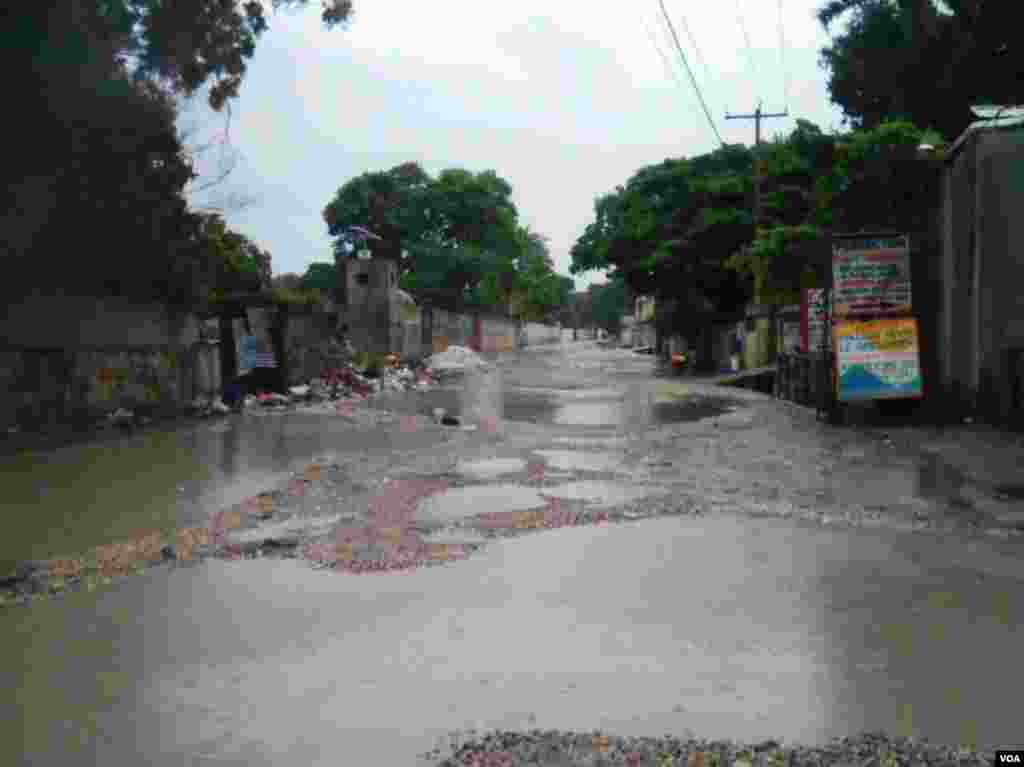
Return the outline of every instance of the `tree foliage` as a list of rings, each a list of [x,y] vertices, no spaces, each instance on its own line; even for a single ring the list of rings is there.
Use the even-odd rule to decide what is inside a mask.
[[[920,143],[933,137],[908,122],[887,122],[843,135],[827,135],[810,122],[799,120],[790,135],[763,144],[760,151],[762,213],[756,233],[752,221],[752,153],[740,147],[729,147],[700,157],[672,160],[638,170],[626,184],[595,201],[595,218],[572,249],[573,273],[608,267],[634,292],[658,297],[659,324],[666,329],[691,327],[696,316],[735,310],[744,300],[792,299],[793,292],[813,278],[814,244],[833,231],[895,230],[919,232],[930,228],[937,205],[938,161],[919,152]]]
[[[326,295],[334,294],[337,284],[337,268],[334,263],[316,262],[308,266],[306,272],[302,275],[300,284],[303,289],[321,291]]]
[[[636,293],[656,295],[665,302],[677,298],[681,324],[693,312],[732,311],[749,297],[742,277],[725,267],[724,260],[753,236],[751,167],[753,158],[751,152],[743,147],[729,146],[715,152],[690,159],[672,159],[638,170],[625,185],[595,202],[595,221],[588,226],[571,251],[574,273],[611,266]]]
[[[5,12],[0,52],[8,71],[20,73],[11,82],[18,114],[11,126],[0,217],[4,232],[2,250],[13,278],[4,285],[9,290],[55,289],[102,294],[121,294],[181,302],[197,301],[223,274],[204,233],[210,222],[188,208],[183,189],[195,177],[176,127],[177,99],[208,85],[211,104],[217,109],[235,97],[256,37],[266,28],[263,3],[251,1],[240,6],[231,0],[68,0],[58,3],[27,3]],[[352,7],[344,0],[324,9],[325,21],[338,24],[346,19]],[[304,0],[289,0],[269,5],[302,5]]]
[[[588,290],[590,297],[590,314],[592,323],[605,330],[610,334],[617,335],[621,329],[621,320],[625,311],[626,291],[625,282],[620,275],[613,275],[606,283],[591,285]]]
[[[852,127],[870,129],[889,121],[906,121],[937,130],[951,140],[973,120],[968,106],[983,103],[1012,104],[1024,102],[1024,50],[1015,39],[1015,5],[997,0],[945,0],[941,4],[930,0],[830,0],[819,9],[818,19],[826,29],[836,31],[830,44],[821,50],[821,64],[829,73],[828,85],[832,101],[843,110]]]
[[[329,233],[334,237],[336,257],[348,257],[349,226],[362,226],[382,238],[368,244],[375,257],[393,258],[400,264],[401,286],[419,299],[452,307],[475,306],[505,309],[521,317],[542,318],[565,297],[565,290],[554,273],[545,238],[519,224],[510,184],[493,171],[475,172],[459,168],[444,169],[435,179],[413,162],[384,171],[365,173],[343,184],[323,212]]]

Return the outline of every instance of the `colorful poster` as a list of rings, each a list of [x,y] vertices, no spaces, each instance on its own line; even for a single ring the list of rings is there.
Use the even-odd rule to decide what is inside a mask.
[[[827,295],[825,289],[805,289],[801,293],[800,345],[803,352],[815,352],[822,349],[823,344],[827,345],[829,337],[826,331],[829,321]]]
[[[908,317],[857,322],[844,321],[837,324],[834,332],[838,371],[838,400],[843,401],[922,397],[922,386],[918,348],[918,332],[916,320]]]
[[[911,310],[911,284],[909,242],[907,236],[880,238],[837,238],[833,255],[833,316],[837,319],[870,317],[881,315],[909,314]]]

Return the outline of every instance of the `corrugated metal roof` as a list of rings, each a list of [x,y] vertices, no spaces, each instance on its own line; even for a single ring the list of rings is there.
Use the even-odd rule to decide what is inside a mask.
[[[947,161],[952,160],[971,135],[986,130],[1003,129],[1024,126],[1024,106],[1004,107],[979,107],[970,108],[975,115],[982,118],[970,124],[951,146],[947,155]]]

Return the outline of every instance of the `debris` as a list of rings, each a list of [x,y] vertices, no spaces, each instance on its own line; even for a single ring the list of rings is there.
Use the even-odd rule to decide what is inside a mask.
[[[131,411],[123,408],[119,408],[108,416],[109,421],[114,425],[125,426],[131,425],[134,421],[136,415]]]
[[[462,373],[469,369],[487,368],[486,362],[472,350],[461,346],[450,346],[446,349],[428,358],[427,367],[431,372],[443,374]]]
[[[293,398],[306,398],[310,396],[311,392],[311,387],[307,385],[296,386],[290,387],[289,392]]]
[[[459,426],[460,422],[458,418],[446,415],[441,418],[441,424],[447,426]]]

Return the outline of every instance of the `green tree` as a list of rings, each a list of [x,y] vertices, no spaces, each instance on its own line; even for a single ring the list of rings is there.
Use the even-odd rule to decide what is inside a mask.
[[[672,159],[638,170],[626,184],[595,202],[595,219],[572,248],[572,273],[614,267],[629,287],[638,294],[653,294],[664,302],[674,302],[678,309],[677,322],[684,324],[688,316],[712,310],[731,311],[748,299],[748,288],[738,273],[725,267],[725,260],[753,237],[751,206],[751,153],[743,147],[730,146],[709,154],[689,159]]]
[[[625,283],[621,276],[613,274],[605,284],[594,284],[589,287],[592,321],[599,327],[605,330],[612,335],[617,335],[621,329],[621,322],[625,307],[626,290]]]
[[[830,0],[819,9],[818,18],[827,30],[837,29],[830,44],[821,50],[821,63],[829,72],[828,88],[833,102],[842,109],[852,127],[870,129],[888,121],[907,121],[940,131],[948,140],[954,138],[973,120],[968,106],[982,103],[1015,104],[1024,100],[1024,51],[1016,40],[1014,4],[989,0],[948,0],[938,3],[927,0]]]
[[[515,206],[511,200],[511,186],[493,171],[475,173],[462,169],[444,169],[435,180],[412,162],[385,171],[364,174],[344,184],[323,211],[329,232],[335,239],[335,252],[343,255],[349,226],[365,226],[383,239],[370,247],[376,255],[394,258],[400,263],[402,287],[418,297],[454,306],[495,302],[509,291],[513,273],[517,272],[516,260],[522,250]]]
[[[316,262],[309,265],[301,280],[301,288],[309,290],[318,290],[328,295],[333,294],[337,284],[337,268],[334,263]]]
[[[0,219],[5,235],[0,249],[14,278],[6,283],[5,290],[67,289],[79,292],[122,294],[180,302],[201,299],[220,268],[203,238],[204,218],[188,210],[183,190],[194,175],[176,128],[176,98],[208,85],[210,103],[218,109],[236,95],[256,38],[265,29],[264,4],[253,0],[240,6],[219,0],[187,0],[171,3],[154,0],[70,0],[58,3],[28,3],[4,14],[0,54],[9,71],[20,73],[11,83],[19,118],[12,122],[8,145],[17,149],[6,160]],[[352,7],[344,0],[324,8],[325,23],[334,24],[346,20]],[[303,5],[303,0],[286,0],[267,7]]]

